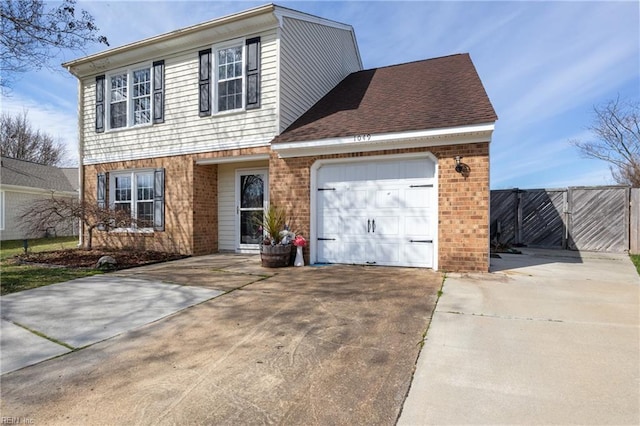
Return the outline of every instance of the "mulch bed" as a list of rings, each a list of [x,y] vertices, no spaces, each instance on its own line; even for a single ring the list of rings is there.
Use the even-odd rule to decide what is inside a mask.
[[[187,257],[186,255],[153,251],[130,250],[126,249],[115,250],[101,249],[86,250],[80,249],[68,249],[64,250],[22,254],[15,257],[21,263],[44,265],[60,267],[75,268],[95,268],[97,262],[103,256],[112,256],[117,262],[115,269],[124,269],[133,267],[179,259]]]

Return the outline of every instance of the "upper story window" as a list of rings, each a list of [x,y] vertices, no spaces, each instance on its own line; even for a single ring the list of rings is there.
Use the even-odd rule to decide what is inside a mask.
[[[260,107],[260,37],[241,41],[237,41],[199,52],[199,110],[201,116],[222,112],[256,108]]]
[[[219,112],[243,108],[243,82],[244,78],[243,67],[243,46],[234,46],[236,47],[225,48],[217,50],[217,61],[216,65],[217,69],[217,110]]]
[[[108,125],[107,130],[143,125],[152,123],[160,123],[164,121],[164,61],[154,62],[152,66],[136,68],[120,71],[96,78],[96,131],[101,132],[105,130],[105,120]]]

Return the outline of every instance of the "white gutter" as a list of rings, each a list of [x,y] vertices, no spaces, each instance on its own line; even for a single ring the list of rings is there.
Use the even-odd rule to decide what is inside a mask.
[[[269,160],[270,156],[267,152],[267,154],[263,154],[243,155],[227,157],[211,158],[196,160],[196,165],[206,165],[219,164],[232,163],[254,161],[262,161]]]
[[[362,152],[389,149],[400,149],[482,142],[490,142],[495,123],[486,123],[474,125],[402,132],[371,134],[359,134],[351,136],[296,142],[277,142],[272,144],[272,150],[278,153],[279,158],[288,158],[301,156],[322,155],[352,152]]]
[[[37,195],[45,195],[63,197],[69,197],[78,198],[78,192],[74,191],[63,191],[43,188],[39,188],[24,186],[16,185],[2,184],[0,187],[3,191],[15,192],[32,194]]]

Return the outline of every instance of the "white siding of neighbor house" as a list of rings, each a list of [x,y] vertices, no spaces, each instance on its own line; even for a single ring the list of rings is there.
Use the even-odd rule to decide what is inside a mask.
[[[281,57],[280,72],[281,87],[280,92],[280,131],[284,130],[348,75],[361,69],[355,38],[352,32],[342,29],[318,24],[289,17],[284,17],[281,33],[280,52]]]
[[[37,200],[47,199],[51,199],[51,193],[47,193],[41,194],[35,193],[4,190],[3,192],[4,224],[4,228],[1,233],[1,241],[24,239],[27,238],[40,238],[46,236],[47,230],[43,229],[28,234],[27,230],[22,228],[22,223],[21,216],[31,203]],[[69,236],[78,235],[77,228],[77,224],[74,219],[70,219],[66,225],[61,225],[54,229],[50,229],[51,233],[60,236]]]
[[[83,102],[84,120],[82,124],[84,144],[83,163],[88,164],[223,150],[267,145],[278,131],[276,110],[277,94],[277,31],[273,30],[250,35],[246,38],[261,36],[261,107],[254,110],[200,117],[198,107],[198,52],[227,40],[214,40],[210,45],[200,46],[189,51],[167,56],[160,55],[148,61],[165,60],[165,108],[164,123],[95,133],[95,75],[82,80],[84,96]],[[105,109],[109,103],[105,98]]]
[[[226,163],[218,165],[218,245],[220,251],[234,251],[237,249],[236,236],[236,170],[241,169],[255,169],[268,168],[268,161],[261,162]]]

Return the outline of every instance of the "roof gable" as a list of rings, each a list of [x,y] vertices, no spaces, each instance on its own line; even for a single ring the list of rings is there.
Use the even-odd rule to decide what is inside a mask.
[[[296,142],[334,138],[364,134],[390,133],[463,126],[495,122],[497,117],[468,53],[455,55],[352,73],[348,76],[272,142]]]

